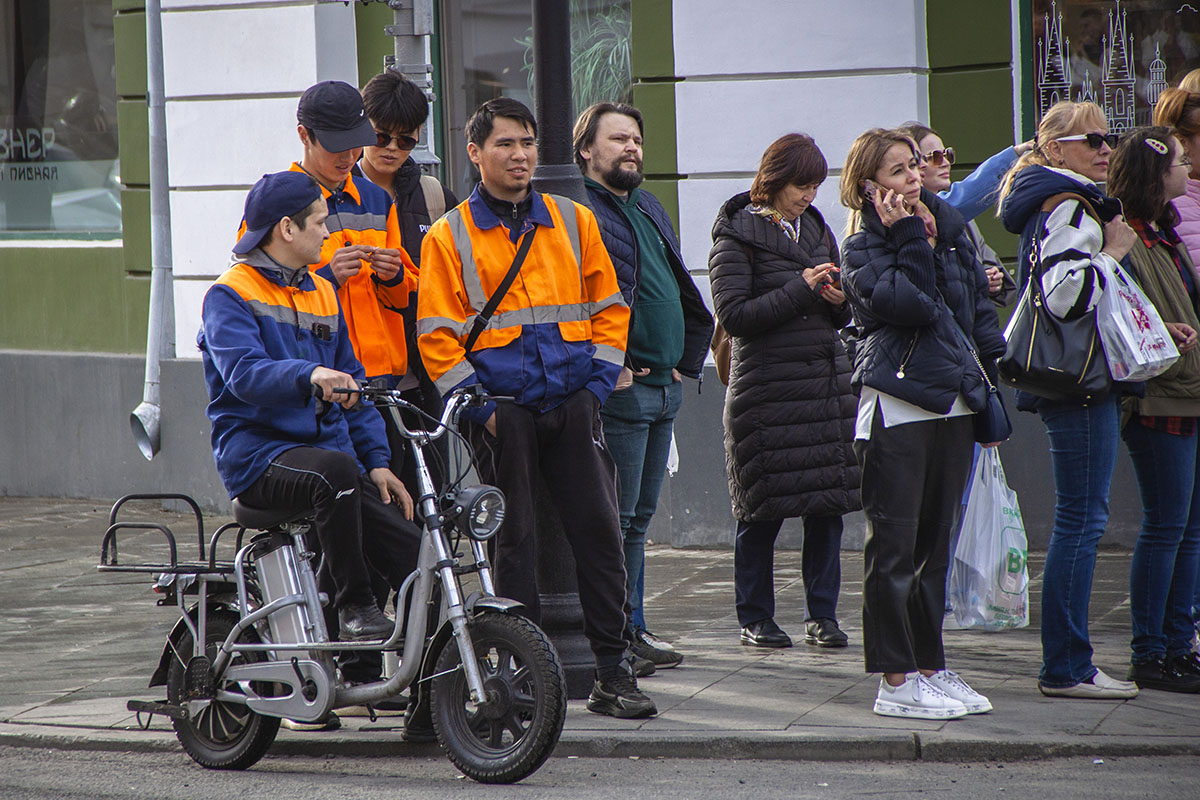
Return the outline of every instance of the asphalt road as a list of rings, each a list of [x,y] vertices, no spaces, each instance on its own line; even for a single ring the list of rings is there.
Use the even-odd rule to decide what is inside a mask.
[[[406,800],[410,798],[519,798],[523,800],[611,800],[615,797],[658,798],[738,798],[803,800],[857,797],[933,797],[1010,800],[1017,798],[1154,798],[1160,800],[1196,797],[1200,779],[1200,759],[1186,757],[1109,758],[1098,764],[1090,758],[1004,763],[993,762],[954,764],[920,762],[838,763],[767,761],[553,758],[538,772],[517,786],[482,786],[464,778],[444,759],[329,758],[325,759],[272,758],[245,772],[207,772],[181,754],[76,752],[0,747],[0,796],[6,800],[144,800],[222,800],[247,796],[260,800],[304,800],[320,798],[343,800]]]

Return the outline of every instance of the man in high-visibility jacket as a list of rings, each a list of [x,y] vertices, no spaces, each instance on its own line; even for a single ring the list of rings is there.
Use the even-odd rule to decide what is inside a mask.
[[[215,464],[229,495],[252,507],[272,509],[313,509],[313,530],[325,558],[317,580],[331,598],[341,639],[383,639],[395,626],[382,612],[373,585],[376,576],[397,589],[416,564],[420,532],[412,521],[413,501],[403,484],[388,470],[388,449],[381,419],[374,413],[343,413],[357,397],[333,395],[334,388],[357,389],[364,372],[350,346],[345,323],[332,286],[308,272],[326,238],[326,206],[317,184],[305,175],[290,171],[264,176],[249,192],[245,208],[246,230],[235,245],[232,265],[206,292],[198,341],[207,387]],[[360,671],[347,680],[370,680],[378,677],[378,660],[351,659]],[[312,395],[317,386],[333,405],[319,414]]]
[[[495,567],[498,593],[523,603],[535,622],[540,616],[535,549],[537,476],[541,474],[557,506],[575,558],[585,631],[596,659],[597,675],[587,707],[594,712],[629,718],[655,715],[655,704],[639,690],[626,655],[631,639],[627,623],[628,605],[613,462],[603,442],[598,410],[613,388],[624,360],[629,314],[592,213],[567,199],[533,192],[529,184],[537,160],[536,123],[529,109],[513,99],[501,98],[480,105],[467,124],[468,153],[483,179],[470,197],[433,225],[423,242],[418,297],[418,345],[425,367],[443,395],[460,386],[479,383],[494,396],[511,396],[515,401],[488,405],[469,420],[482,478],[499,486],[507,496],[507,515],[496,542]],[[523,243],[529,252],[482,331],[474,323],[510,270]]]
[[[367,180],[350,175],[365,146],[377,144],[378,136],[366,115],[361,95],[355,87],[340,81],[325,81],[309,87],[299,99],[297,132],[304,152],[300,161],[291,164],[290,170],[306,173],[316,181],[327,204],[329,236],[312,271],[334,284],[353,348],[369,380],[382,379],[392,388],[403,385],[408,373],[408,356],[402,313],[416,287],[417,269],[402,246],[397,215],[387,192]],[[402,449],[394,446],[390,465],[396,473],[404,460]]]

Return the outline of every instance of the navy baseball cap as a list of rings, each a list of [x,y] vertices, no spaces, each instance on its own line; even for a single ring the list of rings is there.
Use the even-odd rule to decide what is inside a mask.
[[[340,81],[325,81],[309,87],[300,98],[297,113],[299,123],[313,131],[319,143],[325,150],[335,153],[376,144],[377,137],[372,124],[366,115],[361,95],[355,87]]]
[[[244,255],[257,247],[265,235],[284,217],[290,217],[299,213],[323,196],[316,182],[306,173],[295,171],[288,171],[264,175],[251,189],[246,198],[243,218],[247,228],[233,248],[233,254]]]

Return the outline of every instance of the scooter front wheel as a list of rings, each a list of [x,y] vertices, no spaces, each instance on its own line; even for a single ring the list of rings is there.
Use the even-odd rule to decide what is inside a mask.
[[[239,770],[248,768],[260,760],[274,741],[280,725],[280,719],[260,715],[240,703],[214,700],[193,718],[172,721],[178,739],[186,752],[198,763],[207,768]],[[167,678],[168,699],[171,704],[181,704],[185,696],[185,679],[186,661],[193,653],[192,633],[186,632],[170,662]],[[238,617],[229,611],[209,610],[207,618],[207,638],[205,651],[210,661],[237,623]],[[265,654],[257,652],[235,654],[232,664],[244,660],[265,660]],[[257,644],[258,637],[248,628],[238,641]],[[216,687],[232,692],[243,692],[235,682]]]
[[[438,657],[431,695],[432,718],[437,740],[450,759],[466,776],[483,783],[514,783],[538,770],[556,746],[565,720],[567,704],[564,673],[554,648],[539,627],[521,617],[495,612],[484,612],[467,623],[487,695],[485,703],[472,703],[458,648],[453,641],[446,644]]]

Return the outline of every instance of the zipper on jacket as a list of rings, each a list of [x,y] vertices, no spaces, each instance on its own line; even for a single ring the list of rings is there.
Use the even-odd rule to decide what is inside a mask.
[[[905,375],[905,368],[913,353],[921,332],[918,330],[915,334],[902,359],[896,374],[897,379],[904,379]]]

